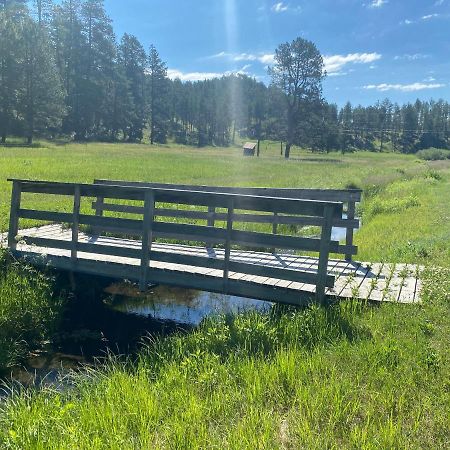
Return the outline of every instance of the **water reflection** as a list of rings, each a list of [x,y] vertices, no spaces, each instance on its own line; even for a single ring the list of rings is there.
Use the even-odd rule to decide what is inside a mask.
[[[105,290],[111,295],[106,301],[113,310],[128,314],[133,314],[160,320],[169,320],[178,323],[196,326],[207,316],[222,314],[229,314],[255,310],[265,312],[270,310],[272,303],[264,301],[249,299],[235,296],[163,286],[158,286],[145,293],[140,293],[137,286],[125,283],[116,283]]]

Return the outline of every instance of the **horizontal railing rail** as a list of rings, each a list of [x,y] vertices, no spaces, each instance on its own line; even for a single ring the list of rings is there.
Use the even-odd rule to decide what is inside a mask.
[[[81,254],[97,254],[139,259],[141,268],[140,285],[143,290],[155,269],[150,267],[150,261],[156,261],[223,270],[223,291],[226,292],[230,272],[235,272],[284,280],[315,284],[317,298],[323,302],[326,287],[334,286],[334,277],[327,273],[329,253],[338,251],[340,243],[331,240],[331,232],[334,220],[342,216],[342,204],[337,202],[247,195],[230,193],[154,188],[143,186],[131,186],[97,185],[20,180],[15,179],[13,184],[8,242],[10,249],[16,250],[20,219],[70,224],[71,240],[24,236],[25,243],[39,247],[68,250],[75,270]],[[318,271],[295,270],[239,261],[231,258],[231,249],[234,245],[257,248],[275,248],[319,252]],[[255,212],[285,214],[293,218],[302,216],[315,219],[321,230],[320,238],[311,238],[233,229],[236,221],[256,220]],[[220,216],[225,224],[222,228],[209,222],[207,226],[173,222],[163,222],[156,207],[156,203],[196,206],[227,210]],[[216,258],[169,252],[151,247],[156,238],[173,239],[192,242],[214,241],[223,245],[223,249]],[[140,206],[126,205],[128,209],[117,211],[139,215],[141,219],[82,214],[81,207],[83,198],[92,198],[117,201],[121,200],[141,202]],[[70,196],[74,205],[71,213],[23,208],[21,203],[22,193]],[[132,247],[120,244],[123,240],[112,241],[108,245],[79,241],[79,230],[82,225],[104,230],[112,230],[116,233],[126,236],[132,235],[141,238]]]

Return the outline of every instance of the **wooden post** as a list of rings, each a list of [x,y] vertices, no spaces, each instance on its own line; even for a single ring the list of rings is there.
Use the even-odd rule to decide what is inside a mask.
[[[101,218],[104,214],[104,197],[99,195],[96,199],[95,217],[96,216]],[[93,229],[93,233],[96,234],[100,235],[101,233],[101,228],[99,227],[94,227]]]
[[[283,143],[281,140],[280,145],[280,155],[283,156]]]
[[[73,215],[72,230],[71,260],[72,266],[76,265],[77,257],[77,252],[79,233],[79,223],[80,207],[81,199],[80,190],[80,186],[76,185],[74,189]]]
[[[261,156],[260,155],[260,139],[258,139],[257,144],[257,157]]]
[[[231,236],[233,229],[234,202],[234,198],[230,198],[228,207],[227,218],[227,223],[225,249],[224,263],[223,280],[223,291],[226,292],[228,283],[229,272],[229,268],[231,249]]]
[[[319,258],[316,291],[316,296],[318,301],[323,304],[325,303],[325,293],[328,263],[330,248],[330,246],[334,208],[332,205],[327,205],[325,208],[322,227]]]
[[[276,212],[274,212],[274,217],[272,231],[273,234],[276,235],[278,230],[278,213]],[[271,248],[270,251],[275,254],[276,250],[275,248]]]
[[[19,230],[19,212],[21,201],[21,185],[19,181],[13,181],[12,193],[11,200],[10,219],[9,223],[8,242],[8,246],[10,250],[15,251],[17,247],[17,240],[16,240]]]
[[[207,221],[207,226],[210,227],[214,227],[215,225],[215,218],[216,208],[213,206],[208,206]],[[212,241],[208,241],[205,243],[206,247],[211,248],[213,247],[215,243]]]
[[[348,203],[347,215],[347,219],[352,220],[355,218],[355,204],[356,202],[354,200],[350,200]],[[353,241],[354,229],[351,227],[347,227],[346,234],[346,245],[349,246],[353,245]],[[352,259],[352,254],[346,254],[345,256],[345,260],[347,261],[351,261]]]
[[[147,289],[148,281],[148,274],[150,259],[150,253],[152,241],[152,228],[154,216],[154,211],[155,199],[153,190],[147,190],[145,193],[144,208],[143,227],[142,244],[141,267],[140,282],[139,286],[142,293]]]
[[[277,234],[278,224],[278,213],[276,212],[274,212],[273,231],[272,229],[273,233],[273,234]]]

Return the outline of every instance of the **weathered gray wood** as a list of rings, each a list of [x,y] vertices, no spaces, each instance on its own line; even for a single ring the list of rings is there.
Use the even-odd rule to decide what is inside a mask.
[[[346,202],[351,201],[360,202],[362,191],[358,189],[321,189],[299,188],[278,188],[256,187],[233,187],[217,186],[195,185],[188,185],[161,183],[126,181],[108,180],[95,179],[93,184],[108,185],[125,186],[146,187],[168,189],[176,189],[191,190],[213,192],[223,192],[235,194],[268,196],[271,197],[294,198],[303,198],[313,200],[339,201]]]
[[[14,251],[17,246],[17,237],[19,229],[19,213],[21,201],[21,184],[18,182],[13,182],[11,200],[11,205],[9,222],[8,245],[9,248]]]
[[[140,259],[142,252],[140,248],[138,249],[113,245],[105,245],[82,242],[78,242],[76,248],[78,252],[83,252],[102,255],[115,256],[126,258],[131,258]],[[24,236],[23,241],[28,245],[40,248],[72,250],[72,242],[68,240],[67,241],[59,239],[44,238],[36,237]]]
[[[273,234],[277,234],[279,221],[279,217],[277,212],[274,212],[273,217],[273,225],[272,232]]]
[[[211,240],[211,239],[217,242],[224,243],[226,238],[226,229],[214,228],[205,226],[162,222],[154,222],[153,229],[154,227],[155,236],[174,239],[179,239],[203,242]]]
[[[75,265],[77,258],[77,248],[79,232],[79,224],[80,210],[81,198],[79,186],[75,186],[74,189],[73,215],[72,222],[72,239],[71,256],[72,264]]]
[[[29,209],[19,209],[17,215],[21,218],[37,220],[42,221],[47,221],[63,223],[71,223],[73,218],[73,214],[69,213],[64,213],[48,211],[40,211]]]
[[[140,286],[140,290],[143,291],[147,290],[148,282],[147,277],[150,259],[150,255],[152,240],[152,234],[155,199],[153,191],[148,190],[145,194],[144,207],[145,209],[142,227],[143,231],[142,244],[141,267]]]
[[[94,209],[95,209],[95,215],[99,217],[102,217],[104,214],[105,209],[104,207],[105,203],[104,201],[104,197],[100,196],[98,196],[95,203],[96,205]],[[93,228],[93,232],[96,233],[100,234],[101,232],[102,231],[96,228]]]
[[[208,207],[207,220],[207,226],[213,227],[215,226],[216,210],[214,206],[210,206]]]
[[[348,220],[353,220],[355,217],[355,202],[352,201],[348,203],[347,216]],[[352,227],[347,227],[346,234],[346,245],[348,246],[352,246],[353,244],[353,237],[354,231]],[[348,253],[344,255],[346,260],[351,260],[352,258],[352,253]]]
[[[318,278],[316,288],[316,294],[318,302],[324,303],[325,299],[325,293],[327,272],[328,262],[330,250],[330,244],[332,228],[333,206],[329,205],[325,210],[324,219],[325,219],[321,234],[320,245],[319,259],[318,268]]]
[[[270,254],[231,250],[227,293],[231,295],[240,295],[245,292],[252,298],[269,299],[273,301],[297,304],[301,297],[309,302],[313,299],[314,286],[316,282],[318,263],[317,258],[283,254],[272,255]],[[153,244],[150,254],[150,266],[147,275],[149,281],[222,292],[224,250],[169,244]],[[393,270],[393,266],[386,264],[386,270],[381,270],[382,264],[348,262],[341,260],[329,260],[328,273],[332,272],[335,276],[335,290],[327,289],[327,298],[351,298],[358,291],[358,297],[370,301],[385,301],[391,299],[385,295],[388,277],[393,274],[392,282],[397,274],[398,283],[403,284],[402,292],[398,295],[397,286],[392,293],[399,302],[404,303],[411,302],[411,296],[401,294],[406,286],[415,287],[416,267],[407,265],[408,273],[400,276],[403,270]],[[90,236],[80,232],[78,246],[77,272],[134,280],[140,282],[141,270],[140,264],[141,252],[141,241],[103,237]],[[71,230],[57,225],[46,226],[20,231],[21,238],[16,253],[17,257],[31,258],[33,264],[49,265],[62,270],[73,270],[70,257],[71,245]],[[6,245],[5,239],[6,235],[0,236],[0,242]],[[416,292],[419,301],[420,285]]]
[[[214,220],[209,220],[216,208],[209,206],[209,212],[188,210],[161,208],[155,208],[155,217],[161,217],[182,218],[208,221],[208,226],[214,226],[215,220],[226,222],[227,217],[227,213],[217,213],[213,214]],[[293,216],[277,215],[277,224],[321,226],[323,222],[322,217]],[[143,214],[144,210],[142,206],[138,206],[104,203],[103,207],[96,202],[92,202],[92,209],[100,208],[104,211],[108,211],[135,214]],[[234,222],[261,223],[274,224],[274,216],[271,214],[241,214],[235,213],[234,218]],[[340,218],[333,218],[333,226],[344,228],[359,228],[359,220],[355,219],[351,220]]]
[[[209,227],[213,227],[215,226],[215,222],[216,210],[214,206],[210,206],[208,207],[207,218],[207,226]],[[209,240],[204,243],[208,247],[212,247],[216,244],[213,240]]]
[[[233,230],[234,210],[256,211],[266,213],[276,213],[273,220],[276,224],[278,214],[305,214],[320,219],[324,227],[331,227],[332,220],[341,217],[343,207],[340,203],[315,200],[304,200],[220,193],[134,187],[103,186],[78,184],[23,181],[19,183],[22,189],[28,192],[67,195],[73,195],[74,207],[72,214],[47,211],[19,210],[19,215],[40,220],[67,222],[72,224],[70,255],[72,266],[80,259],[78,252],[84,246],[83,259],[90,258],[98,259],[98,255],[111,256],[110,261],[115,262],[123,256],[117,256],[111,246],[104,246],[97,248],[92,243],[86,242],[78,243],[79,225],[88,225],[96,229],[114,229],[124,236],[130,232],[142,236],[141,246],[139,283],[141,289],[146,289],[150,267],[151,245],[154,236],[180,240],[201,242],[213,241],[225,244],[223,272],[214,263],[208,276],[217,276],[221,272],[223,280],[222,290],[226,293],[230,270],[248,270],[243,280],[250,282],[277,285],[277,276],[284,276],[284,270],[271,266],[260,255],[256,265],[245,262],[230,260],[232,244],[261,248],[283,248],[322,252],[324,236],[320,239]],[[154,221],[156,202],[182,204],[194,206],[207,206],[210,213],[217,208],[227,208],[227,229],[211,227],[211,217],[207,217],[207,226]],[[96,202],[96,212],[101,208],[105,211],[104,199],[144,201],[143,220],[129,219],[80,214],[81,196],[102,198]],[[318,282],[318,295],[330,283],[335,279],[327,276],[326,269],[330,249],[336,251],[339,247],[338,242],[330,240],[331,233],[328,237],[325,267],[325,274],[319,269],[319,275],[298,271],[295,278],[296,282]],[[116,250],[120,255],[131,254],[123,250]],[[64,251],[64,244],[55,250]],[[171,264],[180,266],[180,261]],[[191,266],[185,265],[185,272]],[[135,264],[131,260],[127,264]],[[265,270],[260,269],[264,264]]]
[[[342,203],[314,200],[305,200],[281,198],[206,192],[163,189],[152,189],[156,202],[186,204],[201,206],[213,206],[226,209],[230,196],[234,196],[235,209],[272,212],[276,209],[280,213],[300,214],[323,217],[325,207],[332,202],[336,205],[334,217],[342,217]],[[81,195],[88,197],[99,197],[132,200],[144,200],[145,192],[150,188],[106,185],[93,185],[79,184]],[[33,181],[21,180],[22,192],[44,193],[58,195],[72,195],[74,183],[39,182]]]
[[[227,226],[226,231],[225,250],[225,254],[223,276],[223,289],[226,293],[229,275],[230,257],[231,247],[231,243],[233,228],[234,201],[232,197],[229,202],[227,214]]]

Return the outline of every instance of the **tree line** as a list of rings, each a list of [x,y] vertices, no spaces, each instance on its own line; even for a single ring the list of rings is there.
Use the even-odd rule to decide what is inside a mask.
[[[322,95],[322,82],[325,74],[322,56],[313,43],[300,38],[276,48],[274,65],[268,70],[272,82],[268,85],[243,74],[231,74],[215,79],[191,82],[168,79],[167,66],[154,46],[146,50],[135,36],[126,33],[118,41],[102,0],[66,0],[56,3],[51,0],[0,0],[0,139],[4,144],[9,136],[22,136],[31,144],[35,136],[49,138],[64,136],[79,141],[90,140],[165,143],[169,138],[183,144],[199,146],[211,145],[226,146],[235,142],[237,137],[252,139],[272,139],[286,142],[286,157],[292,145],[309,148],[315,151],[339,150],[345,152],[360,149],[382,151],[387,149],[409,153],[428,147],[450,148],[450,104],[442,100],[400,105],[385,100],[370,106],[352,106],[349,102],[342,108],[326,102]]]

